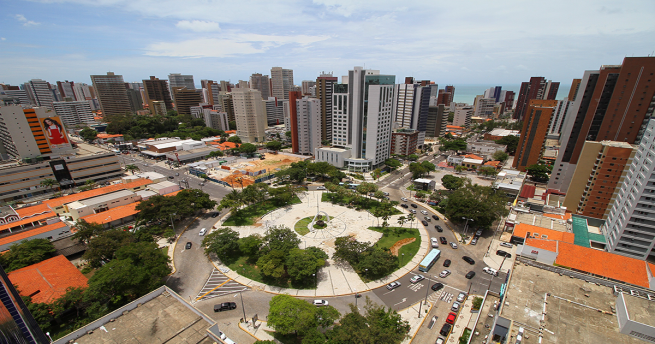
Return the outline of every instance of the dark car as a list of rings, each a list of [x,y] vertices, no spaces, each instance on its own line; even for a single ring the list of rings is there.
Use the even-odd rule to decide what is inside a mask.
[[[472,258],[467,256],[463,256],[462,259],[471,265],[474,265],[475,263],[475,262]]]
[[[404,208],[408,208],[409,206],[408,205],[403,203],[404,204],[400,204],[400,206]]]
[[[439,220],[439,217],[436,215],[432,215],[432,218],[435,220]]]
[[[431,288],[433,291],[437,291],[443,288],[444,286],[444,284],[442,283],[436,283],[432,285]]]
[[[424,226],[428,226],[428,222],[426,221],[421,221]]]
[[[449,267],[451,264],[451,260],[447,259],[446,259],[443,264],[444,267]]]
[[[473,271],[471,271],[467,273],[465,277],[468,279],[472,279],[475,275],[475,272]]]
[[[237,304],[234,302],[225,302],[227,303],[215,304],[214,307],[214,312],[220,312],[228,310],[232,310],[237,308]]]
[[[440,334],[443,336],[448,336],[452,328],[452,325],[447,323],[445,323],[442,328],[441,327]]]
[[[448,242],[446,238],[445,237],[441,237],[439,238],[442,245],[443,243],[444,245],[448,244]]]
[[[416,208],[417,208],[417,205],[413,203],[412,202],[411,207]]]
[[[497,250],[496,254],[500,256],[505,256],[503,257],[511,258],[512,255],[509,253],[503,250]]]
[[[191,242],[187,242],[185,246],[185,249],[191,249],[192,245],[192,244]]]
[[[443,232],[443,230],[440,225],[435,225],[435,230],[436,228],[437,232]]]
[[[219,213],[218,212],[214,212],[211,216],[213,218],[215,218],[219,216]]]
[[[174,176],[168,176],[169,179],[174,179]]]

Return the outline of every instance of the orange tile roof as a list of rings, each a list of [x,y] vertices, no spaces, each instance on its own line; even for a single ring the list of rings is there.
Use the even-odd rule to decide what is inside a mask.
[[[22,218],[26,216],[30,216],[36,214],[40,214],[45,212],[49,212],[51,211],[49,207],[44,203],[42,203],[37,205],[19,208],[20,209],[15,209],[16,213]]]
[[[649,263],[647,263],[650,270],[651,276],[654,276],[655,278],[655,264]]]
[[[8,273],[8,277],[17,288],[21,296],[32,296],[32,302],[39,303],[51,303],[65,294],[68,287],[80,287],[85,288],[89,285],[87,278],[69,261],[62,255],[60,255],[32,265]]]
[[[234,134],[232,133],[236,134],[237,131],[235,130],[229,130],[224,132],[228,134]]]
[[[17,221],[12,222],[1,225],[0,226],[0,231],[6,230],[7,229],[16,227],[22,225],[28,224],[32,222],[38,222],[38,221],[50,218],[55,217],[57,216],[55,212],[50,211],[47,213],[43,214],[24,218]]]
[[[447,129],[464,129],[464,127],[451,125],[447,125]]]
[[[123,135],[121,134],[106,134],[104,133],[100,134],[101,133],[97,134],[97,138],[101,139],[114,138],[119,137],[123,137]]]
[[[478,160],[484,160],[483,158],[473,154],[468,154],[463,156],[465,157],[463,158],[466,158]]]
[[[62,228],[66,226],[66,224],[62,222],[57,222],[52,224],[39,227],[35,229],[25,231],[12,235],[0,238],[0,246],[4,246],[4,245],[24,240],[33,236],[57,229]]]
[[[563,220],[567,220],[572,218],[572,213],[568,212],[563,215],[553,214],[544,213],[543,216],[547,217],[552,218]]]
[[[522,223],[516,225],[513,232],[513,236],[525,238],[527,233],[527,232],[539,234],[539,239],[543,235],[547,235],[547,239],[560,241],[570,243],[574,243],[575,234],[571,233],[558,231],[536,226]]]
[[[489,161],[484,164],[486,166],[498,167],[500,163],[500,161]]]
[[[141,202],[136,202],[129,204],[113,208],[103,212],[82,217],[86,221],[89,223],[93,223],[102,224],[109,223],[135,214],[139,212],[134,208]]]
[[[557,241],[552,240],[536,239],[530,238],[525,240],[525,245],[533,247],[538,248],[544,249],[553,252],[557,252]]]
[[[572,244],[559,242],[559,251],[555,263],[559,265],[620,281],[648,288],[650,287],[645,261],[599,250],[580,246]]]
[[[152,183],[152,181],[148,179],[141,179],[128,183],[124,183],[107,186],[62,197],[45,201],[44,203],[48,205],[52,209],[53,209],[64,204],[88,198],[97,196],[116,191],[133,188],[145,185]]]

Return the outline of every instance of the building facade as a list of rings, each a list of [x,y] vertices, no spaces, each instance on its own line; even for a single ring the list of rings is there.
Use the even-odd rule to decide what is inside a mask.
[[[154,101],[163,101],[165,105],[167,110],[173,110],[174,108],[171,95],[168,84],[166,80],[161,80],[151,75],[149,79],[143,79],[144,91],[146,95],[146,102],[151,110],[153,108],[152,103]]]
[[[474,110],[471,106],[460,107],[456,108],[454,112],[453,123],[454,126],[465,127],[469,127],[471,122],[471,117],[473,116]]]
[[[124,81],[122,75],[116,75],[112,72],[108,72],[107,75],[92,75],[90,76],[93,83],[93,87],[96,93],[103,115],[123,115],[127,113],[131,113],[130,105]]]
[[[168,75],[169,92],[172,96],[174,87],[185,87],[190,90],[194,90],[195,86],[194,82],[193,75],[183,75],[180,73],[172,73]]]
[[[522,82],[515,107],[514,118],[519,120],[523,120],[527,112],[529,106],[530,100],[536,99],[541,100],[555,100],[559,86],[559,82],[553,82],[542,77],[531,77],[529,82]]]
[[[557,105],[557,100],[543,100],[533,99],[528,106],[515,157],[512,166],[516,169],[523,172],[528,167],[539,162],[544,148],[544,144],[555,108]]]
[[[244,143],[265,142],[266,114],[260,92],[249,88],[240,88],[232,90],[232,97],[237,127],[237,134]]]
[[[50,84],[44,80],[38,79],[33,79],[25,84],[27,91],[31,96],[34,101],[34,104],[41,107],[45,107],[49,109],[53,109],[52,103],[57,100],[54,94]]]
[[[392,132],[391,150],[391,154],[407,156],[416,152],[417,148],[419,133],[417,130],[409,129],[397,129]]]
[[[53,106],[56,113],[59,117],[64,125],[72,128],[78,125],[86,125],[94,123],[94,116],[89,101],[83,100],[81,101],[72,101],[54,102]]]
[[[333,104],[332,99],[334,85],[338,82],[338,77],[333,77],[332,74],[327,74],[323,72],[316,80],[316,98],[320,100],[321,104],[321,127],[322,131],[321,136],[321,140],[332,141],[332,108]]]
[[[185,87],[173,87],[173,93],[175,101],[175,108],[179,115],[191,115],[191,107],[197,106],[201,103],[202,99],[201,93],[197,90],[193,89],[188,89]]]
[[[445,110],[445,106],[442,104],[435,106],[430,106],[429,108],[426,126],[426,137],[441,137],[445,135],[447,126],[448,114]]]
[[[293,80],[293,70],[289,69],[284,69],[281,67],[273,67],[271,70],[271,82],[272,90],[271,88],[272,95],[278,99],[289,99],[289,94],[293,89],[294,85]]]
[[[270,86],[270,81],[268,75],[263,75],[260,73],[256,73],[251,75],[250,80],[250,88],[260,91],[262,96],[262,100],[268,100],[271,95]]]
[[[300,98],[302,95],[297,92],[291,92],[290,95],[288,108],[290,112],[289,116],[290,122],[290,129],[292,136],[292,152],[296,154],[310,155],[315,153],[316,148],[321,147],[321,129],[320,102],[318,99]]]

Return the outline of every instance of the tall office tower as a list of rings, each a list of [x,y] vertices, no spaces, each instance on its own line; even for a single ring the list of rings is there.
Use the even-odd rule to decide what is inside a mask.
[[[173,95],[173,87],[185,87],[189,90],[195,90],[195,86],[194,82],[193,75],[183,75],[179,73],[172,73],[168,75],[169,94]]]
[[[515,156],[512,167],[523,172],[528,167],[537,163],[541,157],[551,120],[557,104],[557,100],[545,100],[533,99],[530,102],[527,110]]]
[[[103,115],[123,115],[131,112],[130,104],[122,75],[116,75],[112,72],[108,72],[107,75],[90,75]]]
[[[84,83],[76,83],[73,85],[73,89],[75,96],[76,100],[90,100],[96,98],[95,93],[93,87],[88,85]]]
[[[655,119],[649,119],[644,122],[645,126],[642,138],[625,176],[625,180],[621,185],[616,199],[612,204],[606,220],[601,228],[601,232],[605,237],[607,242],[606,251],[645,260],[653,261],[655,257],[655,225],[652,220],[655,215],[655,199],[653,195],[655,191],[655,166],[652,159],[653,146],[655,142]]]
[[[204,91],[203,92],[204,102],[212,105],[216,105],[220,103],[219,96],[220,92],[220,88],[219,84],[212,80],[201,79],[201,85]]]
[[[222,112],[226,112],[228,115],[228,120],[231,121],[236,121],[233,101],[233,97],[231,93],[229,93],[221,91],[219,95],[219,101],[218,105],[220,105],[221,109]],[[216,105],[218,104],[213,104]]]
[[[315,86],[316,84],[316,82],[311,80],[303,80],[301,86],[302,90],[302,94],[305,96],[311,96],[311,88]]]
[[[56,100],[54,96],[49,83],[43,80],[39,79],[33,79],[26,83],[28,93],[31,94],[32,98],[35,102],[35,105],[50,108],[48,109],[53,109],[52,103]]]
[[[430,106],[429,109],[426,126],[426,136],[436,138],[444,136],[447,128],[448,112],[445,111],[445,106],[442,104],[434,106]]]
[[[413,77],[409,77],[404,80],[407,83],[395,85],[394,98],[394,105],[393,109],[395,126],[398,128],[412,129],[418,132],[418,138],[417,145],[420,149],[424,144],[426,134],[430,95],[432,91],[429,81],[415,82]],[[438,87],[436,84],[432,86]]]
[[[655,101],[655,78],[650,74],[655,73],[655,57],[626,57],[622,65],[602,66],[600,70],[585,71],[575,101],[571,106],[564,122],[560,139],[561,147],[557,157],[548,187],[565,193],[568,188],[580,154],[585,141],[601,141],[605,140],[625,142],[631,144],[638,144],[647,121],[653,114],[652,102]]]
[[[579,90],[582,79],[573,79],[571,87],[569,92],[568,99],[571,101],[575,101]]]
[[[573,175],[571,185],[566,194],[563,204],[568,210],[581,215],[601,219],[605,219],[609,213],[610,208],[616,197],[621,186],[624,172],[630,167],[630,163],[636,151],[635,147],[627,143],[611,141],[586,141],[580,155],[579,162]]]
[[[270,83],[268,75],[263,75],[260,73],[256,73],[251,75],[250,80],[250,88],[258,90],[261,92],[263,100],[268,100],[271,95],[270,88]]]
[[[559,82],[553,82],[542,77],[531,77],[530,82],[523,82],[521,86],[516,104],[514,115],[514,118],[523,121],[531,99],[555,100],[559,86]]]
[[[560,135],[562,130],[562,126],[565,121],[568,112],[573,102],[568,100],[568,98],[564,98],[563,100],[558,101],[555,111],[554,116],[551,122],[548,133],[550,135]]]
[[[474,111],[473,107],[467,106],[457,107],[454,112],[453,123],[454,126],[469,127],[471,122],[471,118],[473,115]],[[439,104],[442,105],[444,104]],[[467,104],[462,104],[465,105]]]
[[[291,92],[289,98],[288,104],[291,136],[292,142],[292,153],[307,155],[314,154],[315,149],[321,147],[321,123],[320,102],[318,99],[302,98],[301,92]]]
[[[175,102],[175,108],[179,115],[191,115],[190,107],[197,106],[202,102],[201,92],[195,89],[188,89],[185,87],[173,87],[173,94]]]
[[[126,91],[127,91],[128,98],[130,105],[131,110],[134,114],[135,113],[140,110],[143,110],[143,101],[141,97],[141,91],[137,89],[128,88]]]
[[[321,136],[321,140],[325,140],[332,141],[333,124],[332,121],[332,97],[334,84],[338,81],[338,77],[333,77],[331,73],[324,73],[323,71],[316,81],[316,98],[320,100],[321,108],[321,127],[322,131]]]
[[[125,84],[128,89],[138,90],[142,89],[144,86],[143,82],[130,82]]]
[[[285,100],[278,100],[274,97],[269,97],[268,100],[263,100],[265,109],[266,111],[266,115],[268,126],[272,126],[282,124],[284,123],[284,108],[283,103],[288,102]]]
[[[496,102],[495,98],[486,98],[481,96],[477,96],[474,108],[474,116],[478,117],[489,118],[493,118],[493,114],[494,108]]]
[[[351,141],[349,117],[349,100],[348,84],[340,84],[332,83],[332,113],[330,117],[331,118],[332,132],[332,145],[338,147],[346,147],[350,145]]]
[[[446,92],[445,89],[441,89],[438,91],[437,100],[437,105],[440,104],[446,105],[444,106],[449,108],[452,103],[453,96],[450,92]]]
[[[289,99],[289,92],[293,91],[294,86],[293,79],[293,70],[289,69],[284,69],[280,67],[273,67],[271,70],[271,74],[272,96],[273,96],[279,99]]]
[[[67,80],[63,82],[57,80],[57,87],[61,96],[64,98],[69,98],[74,101],[77,100],[85,100],[83,99],[77,99],[77,98],[74,91],[74,82],[70,82]]]
[[[266,115],[260,92],[249,88],[237,88],[232,90],[232,94],[234,109],[234,113],[237,125],[237,134],[243,142],[252,143],[265,141]]]
[[[502,102],[503,101],[501,97],[502,91],[502,87],[500,86],[496,86],[490,88],[486,90],[483,96],[485,96],[482,98],[493,98],[496,103]]]
[[[146,102],[150,108],[152,105],[152,101],[162,101],[165,103],[167,111],[175,109],[173,103],[171,99],[171,94],[169,91],[168,85],[166,80],[160,80],[154,76],[150,76],[150,79],[144,79],[143,82],[145,93],[147,97]],[[174,90],[174,87],[171,87],[171,90]],[[177,87],[185,87],[183,86],[174,86]],[[195,90],[192,87],[191,90]]]
[[[86,100],[80,101],[70,101],[54,102],[53,105],[56,113],[59,117],[64,125],[68,127],[73,128],[78,125],[80,126],[94,123],[94,116],[91,109],[90,102]]]
[[[511,91],[506,91],[505,96],[503,101],[505,104],[505,108],[509,110],[509,109],[513,109],[514,105],[515,92]]]

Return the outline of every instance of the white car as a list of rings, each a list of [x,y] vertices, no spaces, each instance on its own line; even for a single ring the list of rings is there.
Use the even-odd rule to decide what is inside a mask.
[[[328,301],[324,300],[314,300],[313,303],[313,305],[318,306],[328,306]]]
[[[421,210],[421,213],[424,215],[428,215],[428,212],[424,210]]]
[[[315,189],[318,190],[326,190],[326,187],[324,186],[319,186]]]
[[[458,312],[460,307],[460,303],[458,302],[454,302],[451,308],[451,311],[454,312]]]
[[[416,210],[412,209],[408,210],[413,214],[416,214]]]
[[[202,228],[199,233],[200,236],[204,236],[206,234],[207,230],[206,228]]]
[[[458,249],[458,245],[456,243],[452,242],[450,242],[450,246],[454,249]]]
[[[444,278],[451,274],[451,271],[449,270],[446,270],[442,271],[439,275],[440,278]]]
[[[431,247],[433,248],[437,248],[439,247],[438,240],[436,237],[432,237],[431,240]]]
[[[465,299],[467,295],[466,293],[462,292],[461,291],[458,295],[457,299],[455,300],[458,302],[463,302]]]
[[[227,337],[223,332],[219,331],[219,336],[222,341],[226,344],[236,344],[236,343]]]
[[[407,198],[403,197],[400,199],[404,202],[407,202],[409,200]]]
[[[424,279],[425,279],[425,277],[421,275],[416,275],[414,276],[410,279],[411,284],[412,283],[416,283]]]
[[[488,267],[484,267],[483,270],[484,272],[494,276],[496,276],[498,275],[498,271],[492,268]]]
[[[501,242],[499,245],[504,247],[511,248],[514,246],[510,243],[505,242]]]

